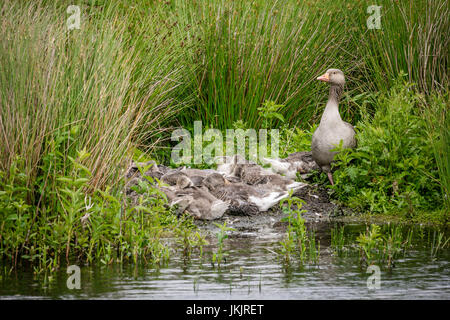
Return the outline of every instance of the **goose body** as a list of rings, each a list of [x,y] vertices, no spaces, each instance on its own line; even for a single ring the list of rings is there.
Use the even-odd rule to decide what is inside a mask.
[[[248,201],[249,197],[249,191],[251,194],[251,186],[244,185],[240,183],[230,183],[223,175],[218,173],[215,173],[210,175],[203,180],[203,185],[217,198],[230,204],[230,211],[233,213],[254,214],[258,212],[258,207]]]
[[[311,152],[301,151],[303,152],[296,152],[291,154],[287,157],[283,159],[277,159],[263,158],[263,160],[271,165],[271,169],[274,173],[284,175],[288,179],[295,180],[297,177],[297,173],[301,174],[304,179],[307,173],[315,169],[318,169],[318,167],[312,156]]]
[[[239,179],[243,183],[257,187],[261,190],[272,191],[276,192],[281,191],[285,191],[294,190],[294,192],[298,189],[306,185],[300,182],[296,182],[292,179],[280,175],[253,163],[240,163],[236,160],[232,167],[230,176]]]
[[[342,143],[343,148],[352,148],[356,146],[355,132],[352,125],[342,120],[340,115],[338,106],[340,96],[342,92],[345,81],[342,71],[335,69],[329,69],[325,74],[317,79],[330,83],[330,90],[327,104],[318,127],[314,133],[312,139],[311,149],[313,158],[319,167],[327,174],[331,184],[334,184],[331,173],[331,164],[337,152],[330,150],[334,149]]]
[[[288,191],[280,191],[274,190],[273,186],[267,184],[263,184],[255,186],[239,182],[231,183],[220,174],[216,173],[207,177],[203,182],[204,184],[215,197],[219,199],[230,203],[235,209],[234,211],[239,212],[251,209],[251,213],[262,212],[267,211],[281,200],[289,196]]]
[[[223,216],[223,214],[227,211],[229,204],[215,197],[204,187],[196,187],[189,177],[181,175],[177,180],[176,186],[163,187],[167,190],[164,190],[170,202],[170,206],[178,205],[178,214],[187,211],[196,219],[211,220],[217,219]]]

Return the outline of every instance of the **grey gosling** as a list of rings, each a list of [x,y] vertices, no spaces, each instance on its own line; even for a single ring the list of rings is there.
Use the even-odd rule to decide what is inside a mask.
[[[190,179],[186,176],[181,175],[178,179],[175,187],[171,187],[168,197],[170,201],[171,206],[178,205],[178,213],[187,212],[197,219],[213,220],[222,217],[228,208],[229,205],[213,196],[205,187],[195,187]]]
[[[242,182],[251,185],[256,185],[264,190],[273,191],[285,191],[294,190],[294,192],[298,189],[304,187],[306,184],[300,182],[296,182],[292,180],[275,173],[260,166],[256,164],[250,163],[239,163],[239,161],[235,161],[234,165],[232,168],[232,176],[240,178]]]
[[[277,159],[263,158],[263,160],[271,165],[271,170],[275,173],[280,174],[284,176],[288,179],[295,180],[298,172],[302,178],[306,178],[308,173],[319,168],[318,166],[312,157],[312,152],[303,151],[301,152],[296,152],[291,154],[287,157],[283,159]]]
[[[239,211],[241,207],[252,207],[256,206],[258,210],[262,212],[266,211],[283,199],[290,195],[285,191],[273,191],[273,187],[268,185],[266,186],[260,185],[254,186],[243,183],[231,183],[218,173],[214,173],[204,179],[203,183],[210,191],[217,198],[231,203]]]

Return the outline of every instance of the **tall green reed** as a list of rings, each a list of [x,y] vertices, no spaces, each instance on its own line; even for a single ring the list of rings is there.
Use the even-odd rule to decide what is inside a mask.
[[[100,15],[88,7],[84,7],[80,30],[67,30],[65,22],[67,15],[57,7],[45,6],[37,2],[24,3],[6,1],[1,8],[2,19],[0,61],[2,68],[0,72],[1,116],[0,130],[4,144],[0,151],[0,168],[7,171],[16,155],[23,156],[28,188],[33,185],[38,175],[43,175],[39,168],[43,158],[51,149],[50,141],[57,131],[66,126],[78,125],[78,138],[71,143],[79,149],[87,148],[91,154],[84,164],[92,171],[91,186],[104,188],[106,184],[114,184],[119,176],[121,162],[133,144],[148,143],[148,138],[164,130],[163,123],[167,123],[173,115],[175,102],[171,94],[182,74],[159,58],[163,57],[176,59],[176,52],[170,55],[165,47],[160,51],[144,47],[144,37],[156,38],[156,22],[149,17],[142,19],[143,26],[147,27],[148,31],[138,30],[130,35],[126,14],[110,8]],[[45,175],[54,175],[51,168]]]
[[[164,36],[157,32],[158,22],[149,15],[140,17],[135,11],[127,11],[112,4],[101,7],[80,3],[82,15],[80,29],[68,30],[66,24],[66,6],[62,3],[6,1],[0,5],[0,65],[0,191],[1,258],[9,260],[15,266],[21,261],[30,261],[37,272],[56,269],[61,266],[61,257],[71,260],[101,261],[107,264],[117,261],[149,259],[155,263],[167,260],[169,250],[161,240],[167,225],[181,227],[163,199],[155,196],[155,189],[144,190],[148,197],[135,205],[129,205],[120,192],[123,185],[122,174],[133,147],[143,145],[149,150],[161,137],[173,117],[176,107],[181,107],[175,98],[175,93],[183,78],[181,67],[175,67],[180,61],[180,54],[169,45],[157,44]]]
[[[332,66],[344,70],[347,81],[346,91],[341,102],[341,112],[345,118],[358,118],[354,110],[366,101],[374,108],[373,101],[367,98],[367,94],[388,90],[402,70],[408,74],[409,81],[416,83],[419,90],[425,93],[448,90],[448,76],[445,69],[448,62],[448,42],[449,8],[446,0],[396,1],[379,1],[375,4],[381,5],[381,29],[369,30],[366,23],[370,14],[366,11],[374,2],[363,0],[351,4],[340,1],[288,1],[264,0],[232,2],[204,0],[186,6],[176,1],[173,8],[192,28],[186,37],[192,39],[187,47],[193,50],[187,56],[192,73],[194,96],[193,113],[187,113],[181,116],[183,125],[190,126],[193,119],[200,119],[209,124],[222,129],[231,127],[236,120],[244,120],[249,127],[260,127],[263,121],[256,111],[267,99],[286,106],[280,112],[289,123],[300,125],[318,121],[327,95],[325,87],[316,82],[316,76]]]
[[[448,49],[450,44],[448,33],[450,22],[450,8],[447,0],[412,0],[398,1],[382,0],[376,1],[362,0],[349,11],[345,11],[354,25],[364,25],[369,15],[366,11],[368,6],[375,4],[381,6],[381,29],[349,29],[353,31],[352,40],[360,45],[355,46],[355,54],[363,60],[362,70],[362,81],[366,82],[370,90],[387,90],[393,83],[397,75],[402,71],[407,72],[409,82],[416,83],[419,90],[424,93],[429,94],[434,91],[443,92],[448,91],[448,73],[446,69],[449,61]]]
[[[315,84],[315,77],[332,65],[336,67],[345,68],[345,60],[338,58],[347,54],[339,49],[345,39],[343,26],[337,23],[339,17],[312,8],[313,4],[291,1],[277,1],[265,0],[236,2],[222,1],[201,1],[192,5],[196,14],[191,18],[194,23],[201,19],[199,29],[201,41],[197,46],[198,53],[192,61],[193,69],[193,80],[196,84],[195,117],[218,128],[231,128],[234,121],[244,119],[250,127],[259,127],[262,123],[257,110],[265,100],[273,100],[286,106],[282,113],[290,120],[307,120],[315,108],[316,97],[322,89]],[[192,116],[187,116],[185,123],[191,121]]]

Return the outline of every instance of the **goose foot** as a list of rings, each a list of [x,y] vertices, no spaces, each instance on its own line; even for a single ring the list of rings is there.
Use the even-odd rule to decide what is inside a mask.
[[[328,177],[329,181],[330,181],[331,185],[334,185],[333,178],[331,172],[329,172],[327,173]]]

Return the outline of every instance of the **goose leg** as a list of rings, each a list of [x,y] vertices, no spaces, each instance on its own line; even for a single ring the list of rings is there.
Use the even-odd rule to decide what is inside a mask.
[[[328,177],[329,181],[330,181],[331,185],[334,185],[332,174],[333,173],[329,172],[327,173]]]

